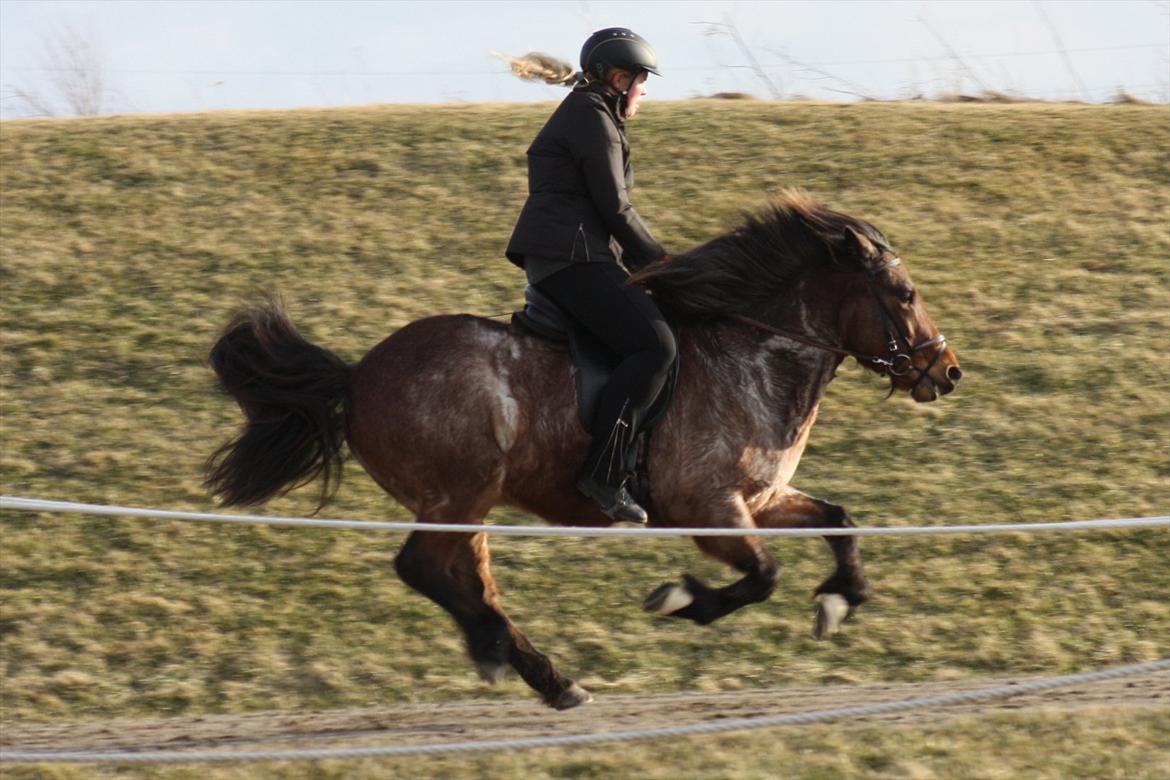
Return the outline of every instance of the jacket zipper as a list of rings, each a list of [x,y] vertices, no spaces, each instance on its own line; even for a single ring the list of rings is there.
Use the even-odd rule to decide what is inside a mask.
[[[579,223],[577,232],[580,236],[585,250],[586,258],[586,262],[591,262],[587,240],[583,227],[583,222]],[[577,239],[575,234],[570,257],[571,262],[575,261],[575,254]]]

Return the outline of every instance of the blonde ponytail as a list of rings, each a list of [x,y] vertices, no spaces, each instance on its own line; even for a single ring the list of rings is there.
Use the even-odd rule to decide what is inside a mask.
[[[571,87],[583,80],[583,74],[574,70],[571,65],[550,55],[539,52],[530,52],[518,58],[492,51],[493,55],[508,63],[514,75],[526,80],[539,81],[552,85]]]

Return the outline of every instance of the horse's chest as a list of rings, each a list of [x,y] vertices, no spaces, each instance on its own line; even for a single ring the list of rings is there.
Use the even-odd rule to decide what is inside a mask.
[[[771,443],[760,446],[750,444],[744,447],[739,464],[743,478],[743,495],[748,504],[767,503],[771,496],[778,491],[782,492],[794,476],[808,441],[809,435],[818,414],[815,406],[808,416],[797,428],[793,439],[776,437]]]

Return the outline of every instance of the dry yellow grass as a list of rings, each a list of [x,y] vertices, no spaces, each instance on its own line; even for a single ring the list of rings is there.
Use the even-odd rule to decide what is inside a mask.
[[[796,485],[849,507],[863,524],[912,524],[1111,517],[1170,513],[1170,129],[1166,107],[773,104],[696,101],[651,105],[631,128],[639,185],[634,201],[668,247],[686,247],[716,234],[781,187],[804,186],[836,208],[870,219],[892,238],[964,363],[960,392],[930,407],[882,399],[881,382],[847,369],[831,389]],[[3,287],[0,484],[4,493],[133,505],[206,508],[201,462],[237,425],[237,410],[214,392],[201,360],[229,313],[260,289],[278,288],[308,335],[351,359],[410,319],[441,311],[507,313],[519,303],[522,279],[500,254],[524,195],[523,151],[549,106],[450,106],[7,123],[0,125],[0,283]],[[0,644],[4,719],[53,720],[530,695],[517,681],[489,690],[473,677],[448,619],[395,581],[390,564],[398,541],[387,536],[3,514]],[[808,592],[829,568],[829,553],[816,541],[774,543],[785,576],[774,599],[707,628],[649,619],[637,609],[644,592],[685,568],[724,582],[729,573],[701,561],[688,542],[500,541],[494,560],[512,614],[562,667],[599,693],[750,687],[822,680],[930,679],[1007,672],[1061,672],[1170,655],[1166,533],[877,541],[863,544],[877,596],[839,638],[820,645],[809,638]],[[394,518],[402,515],[352,464],[330,516]],[[865,734],[882,758],[861,777],[944,776],[942,766],[902,767],[900,743],[935,739],[921,731]],[[1010,767],[1062,766],[1067,740],[1052,742],[1053,723],[1038,715],[1019,728],[1037,736]],[[1097,732],[1105,718],[1068,730],[1085,749],[1135,756],[1162,737]],[[609,757],[520,758],[507,765],[535,776],[602,776]],[[833,776],[804,750],[776,757],[800,777]],[[310,490],[272,504],[273,512],[301,515],[313,506]],[[671,747],[674,771],[707,753],[687,743]],[[964,738],[972,751],[999,732],[989,725]],[[729,740],[718,752],[729,760],[756,742]],[[763,777],[761,766],[710,773],[714,776]],[[300,776],[358,776],[322,767]],[[472,776],[496,764],[460,764]]]
[[[1044,780],[1163,780],[1170,762],[1167,714],[1143,709],[1129,710],[1101,709],[1073,713],[1048,711],[946,720],[933,725],[837,724],[611,746],[398,759],[138,767],[94,767],[12,768],[4,775],[12,780],[76,780],[108,777],[161,780],[375,780],[437,778],[562,780],[568,778],[671,780],[772,780],[780,776],[788,780]]]

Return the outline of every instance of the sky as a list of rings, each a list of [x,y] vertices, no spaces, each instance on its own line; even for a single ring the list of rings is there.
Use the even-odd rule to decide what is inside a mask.
[[[1033,0],[863,1],[613,2],[536,0],[455,2],[144,0],[0,0],[0,118],[33,114],[25,94],[68,114],[54,83],[62,72],[47,51],[68,41],[103,78],[100,113],[147,113],[443,102],[552,101],[564,95],[562,88],[520,81],[491,52],[545,51],[575,65],[581,44],[592,31],[609,26],[632,27],[656,48],[664,77],[651,80],[648,99],[683,99],[723,92],[745,92],[761,98],[890,99],[990,90],[1045,99],[1108,101],[1121,89],[1146,100],[1170,102],[1170,0]]]

